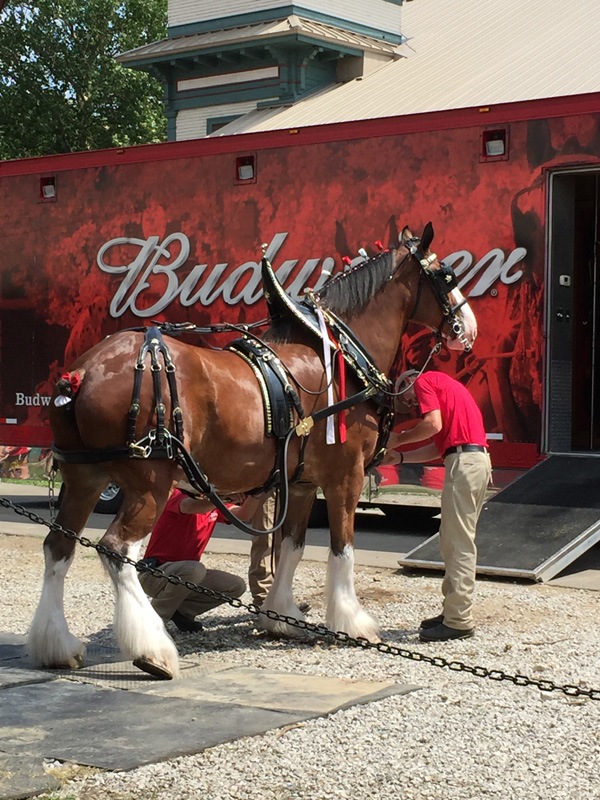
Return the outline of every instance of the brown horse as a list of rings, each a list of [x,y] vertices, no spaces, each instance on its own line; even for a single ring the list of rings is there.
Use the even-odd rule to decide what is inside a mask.
[[[303,619],[292,597],[292,578],[303,553],[305,534],[317,486],[326,498],[331,534],[327,582],[327,623],[330,628],[376,641],[379,633],[375,620],[362,609],[354,591],[354,515],[363,484],[365,469],[373,457],[378,437],[377,404],[368,400],[347,412],[347,442],[326,445],[326,420],[319,421],[307,436],[302,481],[290,486],[289,507],[283,527],[282,551],[276,577],[263,608]],[[222,496],[247,492],[265,484],[273,467],[276,452],[273,437],[266,436],[262,394],[252,368],[234,352],[193,346],[169,339],[185,429],[185,446]],[[316,295],[319,305],[337,314],[361,341],[382,373],[389,374],[410,318],[441,333],[452,343],[458,333],[463,345],[475,340],[475,318],[456,288],[450,300],[460,306],[458,329],[444,331],[444,316],[438,295],[422,275],[424,267],[436,271],[441,265],[429,248],[434,230],[428,225],[421,242],[406,229],[398,246],[330,280]],[[138,559],[141,543],[161,514],[175,481],[185,476],[175,460],[134,458],[95,463],[63,463],[61,469],[65,488],[57,523],[80,533],[107,483],[114,480],[123,490],[123,503],[100,543],[132,559]],[[132,394],[133,368],[144,337],[139,332],[123,331],[105,339],[73,363],[71,374],[81,383],[73,402],[61,404],[56,391],[51,402],[51,424],[57,448],[92,451],[125,444],[126,422]],[[141,588],[135,568],[101,555],[115,587],[114,629],[120,649],[130,658],[151,661],[167,674],[178,675],[177,648]],[[44,543],[46,565],[42,595],[29,634],[29,650],[36,663],[51,667],[81,665],[84,645],[69,632],[63,609],[64,579],[74,555],[75,541],[52,529]],[[283,328],[273,327],[266,336],[291,377],[307,415],[327,406],[322,345],[299,325],[286,323]],[[143,376],[136,434],[141,438],[156,426],[154,391],[148,369]],[[287,453],[290,476],[298,464],[301,437],[293,436]],[[261,617],[265,625],[280,633],[290,633],[286,624]],[[364,387],[349,374],[347,395]],[[169,396],[163,370],[163,397]],[[172,412],[165,398],[167,419]]]

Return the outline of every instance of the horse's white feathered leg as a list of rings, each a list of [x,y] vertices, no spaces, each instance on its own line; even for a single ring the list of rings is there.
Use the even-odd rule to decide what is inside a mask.
[[[292,588],[295,571],[302,557],[304,550],[304,545],[295,547],[291,537],[285,537],[282,542],[279,561],[273,582],[262,606],[263,610],[272,610],[279,614],[293,617],[304,621],[305,617],[294,602]],[[258,615],[258,626],[279,636],[291,636],[298,635],[299,629],[294,628],[286,623],[270,619],[262,615]]]
[[[85,648],[82,642],[69,632],[64,612],[64,583],[67,572],[73,560],[73,556],[56,561],[49,548],[45,543],[44,547],[45,563],[45,570],[41,597],[29,632],[27,648],[32,661],[38,666],[77,668],[82,666]]]
[[[133,660],[139,657],[144,657],[167,667],[174,677],[179,677],[179,664],[177,650],[162,621],[154,609],[139,582],[135,568],[128,564],[122,564],[108,557],[101,556],[113,583],[115,594],[115,602],[113,626],[118,645],[125,655]],[[137,560],[140,551],[141,541],[129,546],[127,554],[130,559]]]
[[[350,545],[346,545],[339,556],[330,551],[328,562],[326,590],[327,604],[326,622],[328,628],[334,631],[342,631],[353,637],[363,637],[372,642],[379,642],[379,626],[375,619],[363,610],[356,595],[354,585],[354,548]]]

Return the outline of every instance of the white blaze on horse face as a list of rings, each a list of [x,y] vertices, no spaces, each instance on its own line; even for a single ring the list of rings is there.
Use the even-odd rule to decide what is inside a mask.
[[[465,337],[468,342],[473,345],[478,333],[476,318],[471,308],[458,288],[454,288],[449,294],[449,299],[453,307],[464,302],[457,313],[463,326]],[[464,346],[458,338],[454,337],[445,339],[447,347],[452,350],[464,351]]]

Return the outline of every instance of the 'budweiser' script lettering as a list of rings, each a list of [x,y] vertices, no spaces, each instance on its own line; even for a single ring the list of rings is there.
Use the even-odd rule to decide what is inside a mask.
[[[248,261],[230,270],[228,263],[218,263],[209,270],[208,264],[196,264],[186,277],[179,276],[178,271],[187,263],[190,252],[190,242],[185,234],[178,232],[169,235],[161,243],[157,235],[145,239],[118,237],[106,242],[97,253],[97,266],[105,272],[124,276],[110,304],[110,315],[116,318],[128,311],[141,318],[156,316],[177,299],[183,307],[199,304],[208,308],[220,295],[229,306],[242,302],[251,307],[262,297],[261,267],[258,261]],[[506,257],[501,249],[492,250],[474,264],[472,255],[466,250],[450,254],[444,261],[455,268],[461,289],[481,272],[479,279],[467,294],[471,297],[483,295],[497,280],[510,285],[522,278],[523,270],[514,267],[526,257],[527,249],[518,247]],[[288,285],[288,279],[298,263],[297,259],[283,261],[275,270],[278,279],[292,297],[299,299],[305,287],[311,285],[318,290],[334,271],[337,262],[331,257],[308,258],[293,280]],[[111,248],[137,249],[134,259],[126,264],[109,264]],[[288,235],[284,232],[276,234],[268,245],[266,256],[272,264]],[[149,282],[152,275],[163,276],[160,280],[161,293],[157,300],[157,286]],[[317,280],[313,282],[313,277],[321,265]]]

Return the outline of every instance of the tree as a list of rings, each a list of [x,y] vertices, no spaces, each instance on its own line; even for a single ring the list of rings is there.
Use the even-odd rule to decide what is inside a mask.
[[[34,3],[8,1],[0,16],[0,159],[15,158],[162,141],[167,137],[163,102],[164,94],[161,84],[147,74],[123,67],[113,59],[119,53],[166,37],[167,0],[38,0]]]

